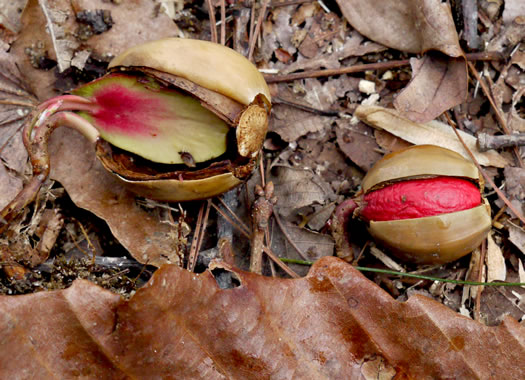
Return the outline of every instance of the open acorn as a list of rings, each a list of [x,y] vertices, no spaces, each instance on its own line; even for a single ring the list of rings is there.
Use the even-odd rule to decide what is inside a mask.
[[[173,38],[150,42],[131,48],[111,61],[106,75],[74,90],[72,95],[63,95],[44,102],[34,111],[32,121],[24,128],[23,139],[33,165],[33,177],[20,193],[0,213],[0,232],[14,216],[33,200],[50,170],[47,143],[51,134],[57,127],[66,126],[77,130],[94,144],[97,157],[105,168],[123,183],[125,187],[141,196],[164,201],[185,201],[209,198],[222,193],[242,183],[253,171],[266,134],[271,104],[269,89],[262,75],[250,61],[230,48],[206,41]]]
[[[481,195],[483,182],[477,167],[457,153],[444,148],[430,145],[419,145],[410,147],[387,155],[377,162],[363,179],[360,207],[354,211],[358,217],[366,222],[369,233],[379,242],[391,250],[395,255],[404,260],[420,264],[439,264],[453,261],[469,253],[481,244],[491,227],[490,208],[487,201]]]
[[[49,100],[40,105],[31,123],[24,129],[24,142],[30,154],[35,178],[15,200],[2,211],[2,217],[7,218],[15,211],[32,200],[31,196],[49,173],[49,159],[47,153],[47,140],[54,129],[60,126],[67,126],[77,130],[94,143],[97,157],[104,167],[132,191],[142,196],[163,201],[184,201],[208,198],[222,193],[241,183],[252,172],[265,137],[271,105],[268,86],[255,66],[243,56],[228,47],[205,41],[174,38],[168,38],[147,43],[131,48],[111,61],[106,75],[74,90],[72,95],[60,96]]]

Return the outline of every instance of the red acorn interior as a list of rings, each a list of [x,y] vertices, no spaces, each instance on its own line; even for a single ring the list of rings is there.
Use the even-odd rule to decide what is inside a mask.
[[[364,196],[364,205],[360,212],[361,217],[368,221],[385,221],[426,217],[469,209],[481,205],[481,195],[477,186],[467,180],[451,177],[435,177],[437,178],[407,180],[395,183],[369,193]]]

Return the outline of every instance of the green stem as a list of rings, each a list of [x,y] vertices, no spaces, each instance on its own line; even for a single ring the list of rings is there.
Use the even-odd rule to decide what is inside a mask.
[[[385,269],[371,268],[366,267],[354,266],[354,268],[360,271],[365,272],[371,272],[394,275],[402,277],[407,277],[440,282],[457,284],[461,285],[480,286],[525,286],[525,283],[505,282],[484,282],[468,281],[448,279],[440,278],[429,276],[416,274],[404,273]],[[310,261],[299,260],[295,259],[281,258],[281,261],[292,264],[307,265],[311,266],[314,263]]]

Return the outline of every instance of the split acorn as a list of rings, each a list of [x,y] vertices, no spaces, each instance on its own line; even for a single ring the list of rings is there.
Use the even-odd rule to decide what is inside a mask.
[[[420,264],[439,264],[453,261],[469,253],[477,247],[487,235],[491,227],[490,208],[487,201],[480,196],[483,182],[477,167],[457,153],[444,148],[431,145],[420,145],[411,147],[387,155],[377,162],[364,178],[362,184],[361,206],[356,210],[356,214],[367,223],[369,233],[379,242],[390,249],[395,255],[404,260]]]
[[[50,99],[40,106],[39,120],[44,118],[50,130],[62,125],[76,129],[95,144],[97,156],[105,168],[114,175],[131,191],[148,198],[165,201],[185,201],[209,198],[225,192],[239,184],[253,171],[266,134],[271,106],[269,89],[262,75],[250,61],[230,48],[206,41],[175,38],[168,38],[135,46],[113,59],[106,75],[74,90],[73,94]],[[25,136],[42,127],[35,119]],[[27,137],[28,146],[35,140]]]

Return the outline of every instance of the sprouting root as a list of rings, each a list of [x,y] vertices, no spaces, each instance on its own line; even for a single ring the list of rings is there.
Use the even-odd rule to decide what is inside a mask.
[[[90,101],[84,98],[72,95],[66,95],[51,99],[43,103],[33,111],[29,123],[23,128],[23,142],[28,152],[33,171],[31,179],[9,204],[0,211],[0,233],[4,231],[11,221],[29,204],[34,201],[41,186],[49,176],[50,168],[50,159],[48,149],[48,141],[53,131],[60,126],[67,126],[80,132],[90,141],[95,143],[99,137],[98,131],[86,120],[71,111],[88,111],[94,106]]]

